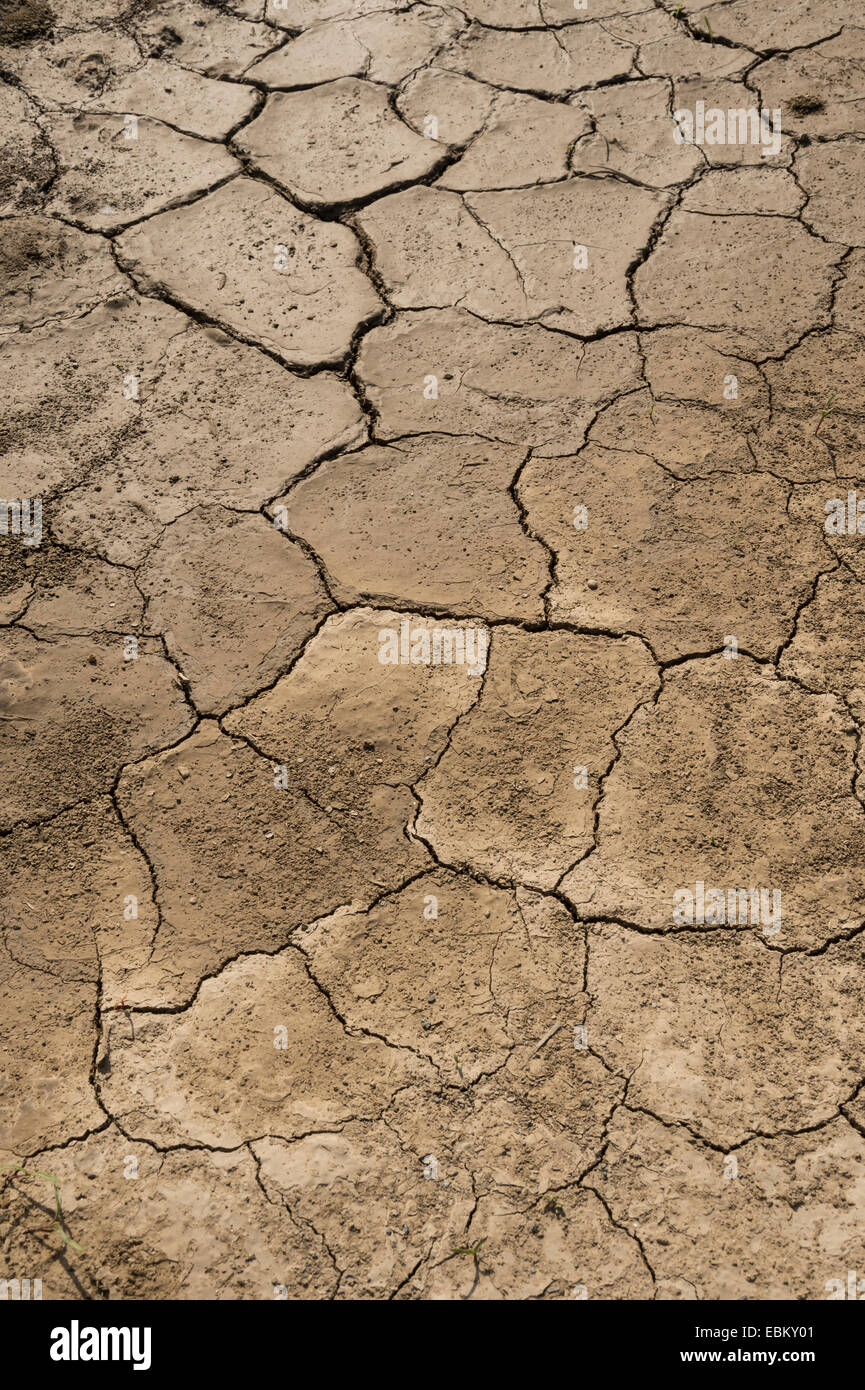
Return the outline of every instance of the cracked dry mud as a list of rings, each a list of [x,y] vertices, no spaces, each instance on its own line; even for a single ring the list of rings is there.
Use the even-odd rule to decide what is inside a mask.
[[[865,488],[865,20],[855,0],[726,0],[687,7],[665,0],[207,0],[15,0],[0,18],[0,460],[0,770],[2,1045],[0,1276],[42,1278],[44,1299],[825,1299],[828,1282],[862,1266],[865,1177],[865,549],[848,496]],[[781,144],[676,142],[673,111],[780,108]],[[15,533],[14,498],[42,502],[41,538]],[[46,1170],[58,1184],[64,1228],[33,1232],[53,1198]],[[831,498],[842,498],[844,525],[826,529]]]

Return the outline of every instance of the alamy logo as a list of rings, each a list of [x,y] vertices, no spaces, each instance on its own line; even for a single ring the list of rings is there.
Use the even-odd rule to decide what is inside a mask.
[[[134,1327],[80,1327],[78,1320],[72,1320],[69,1327],[55,1327],[51,1333],[50,1358],[55,1361],[132,1361],[134,1370],[148,1370],[151,1364],[151,1329]]]
[[[846,1284],[843,1279],[830,1279],[824,1286],[829,1295],[828,1301],[853,1300],[860,1300],[865,1298],[865,1279],[857,1277],[856,1271],[850,1270],[847,1275]]]
[[[770,111],[765,108],[736,108],[725,110],[712,107],[707,110],[705,101],[697,100],[694,112],[680,108],[673,113],[675,143],[701,146],[742,145],[762,145],[769,154],[776,156],[780,153],[782,141],[780,107]]]
[[[390,628],[381,629],[378,634],[379,647],[378,660],[383,665],[409,664],[464,665],[468,674],[475,676],[482,675],[486,668],[488,635],[485,629],[435,628],[417,627],[412,630],[408,619],[403,619],[398,630]]]
[[[29,499],[23,498],[7,500],[0,498],[0,534],[10,534],[22,537],[23,544],[27,546],[40,545],[42,537],[42,498]]]
[[[673,896],[673,922],[677,925],[758,925],[762,922],[765,936],[774,936],[781,930],[782,916],[782,899],[781,890],[733,888],[729,889],[706,887],[704,881],[696,881],[694,893],[688,888],[677,889]]]
[[[824,526],[825,533],[832,535],[865,535],[865,500],[858,501],[856,491],[848,491],[846,499],[834,498],[826,501],[824,509],[827,514]]]
[[[0,1279],[0,1299],[16,1301],[42,1301],[42,1279],[26,1279]]]

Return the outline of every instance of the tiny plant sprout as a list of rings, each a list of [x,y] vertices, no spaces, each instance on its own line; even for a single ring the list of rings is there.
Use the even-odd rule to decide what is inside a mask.
[[[25,1174],[45,1179],[52,1185],[54,1192],[54,1216],[47,1225],[28,1228],[32,1234],[49,1234],[56,1230],[65,1244],[80,1253],[84,1253],[82,1249],[70,1236],[67,1229],[61,1206],[58,1179],[53,1174],[40,1170],[34,1170]],[[0,1168],[0,1172],[7,1171],[20,1172],[25,1168],[23,1163],[5,1164]]]
[[[815,431],[815,434],[819,433],[820,428],[828,415],[831,411],[838,392],[834,391],[826,402],[822,409],[821,416]]]
[[[473,1258],[474,1264],[474,1277],[472,1285],[468,1293],[462,1297],[466,1299],[470,1298],[478,1284],[480,1277],[480,1251],[486,1241],[485,1237],[479,1239],[473,1244],[457,1248],[453,1253],[456,1255],[469,1255]]]

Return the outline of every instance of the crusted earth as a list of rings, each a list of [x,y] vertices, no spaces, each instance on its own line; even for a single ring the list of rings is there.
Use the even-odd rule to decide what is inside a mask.
[[[586,0],[13,0],[0,18],[0,774],[0,1279],[41,1278],[44,1299],[819,1300],[862,1265],[865,1158],[865,201],[865,18],[855,0]]]

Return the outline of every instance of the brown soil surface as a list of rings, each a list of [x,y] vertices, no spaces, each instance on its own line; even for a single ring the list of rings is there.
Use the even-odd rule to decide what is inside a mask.
[[[0,1278],[42,1278],[44,1299],[817,1300],[864,1261],[865,1134],[865,23],[860,0],[586,0],[50,0],[12,0],[0,21],[0,746]]]

